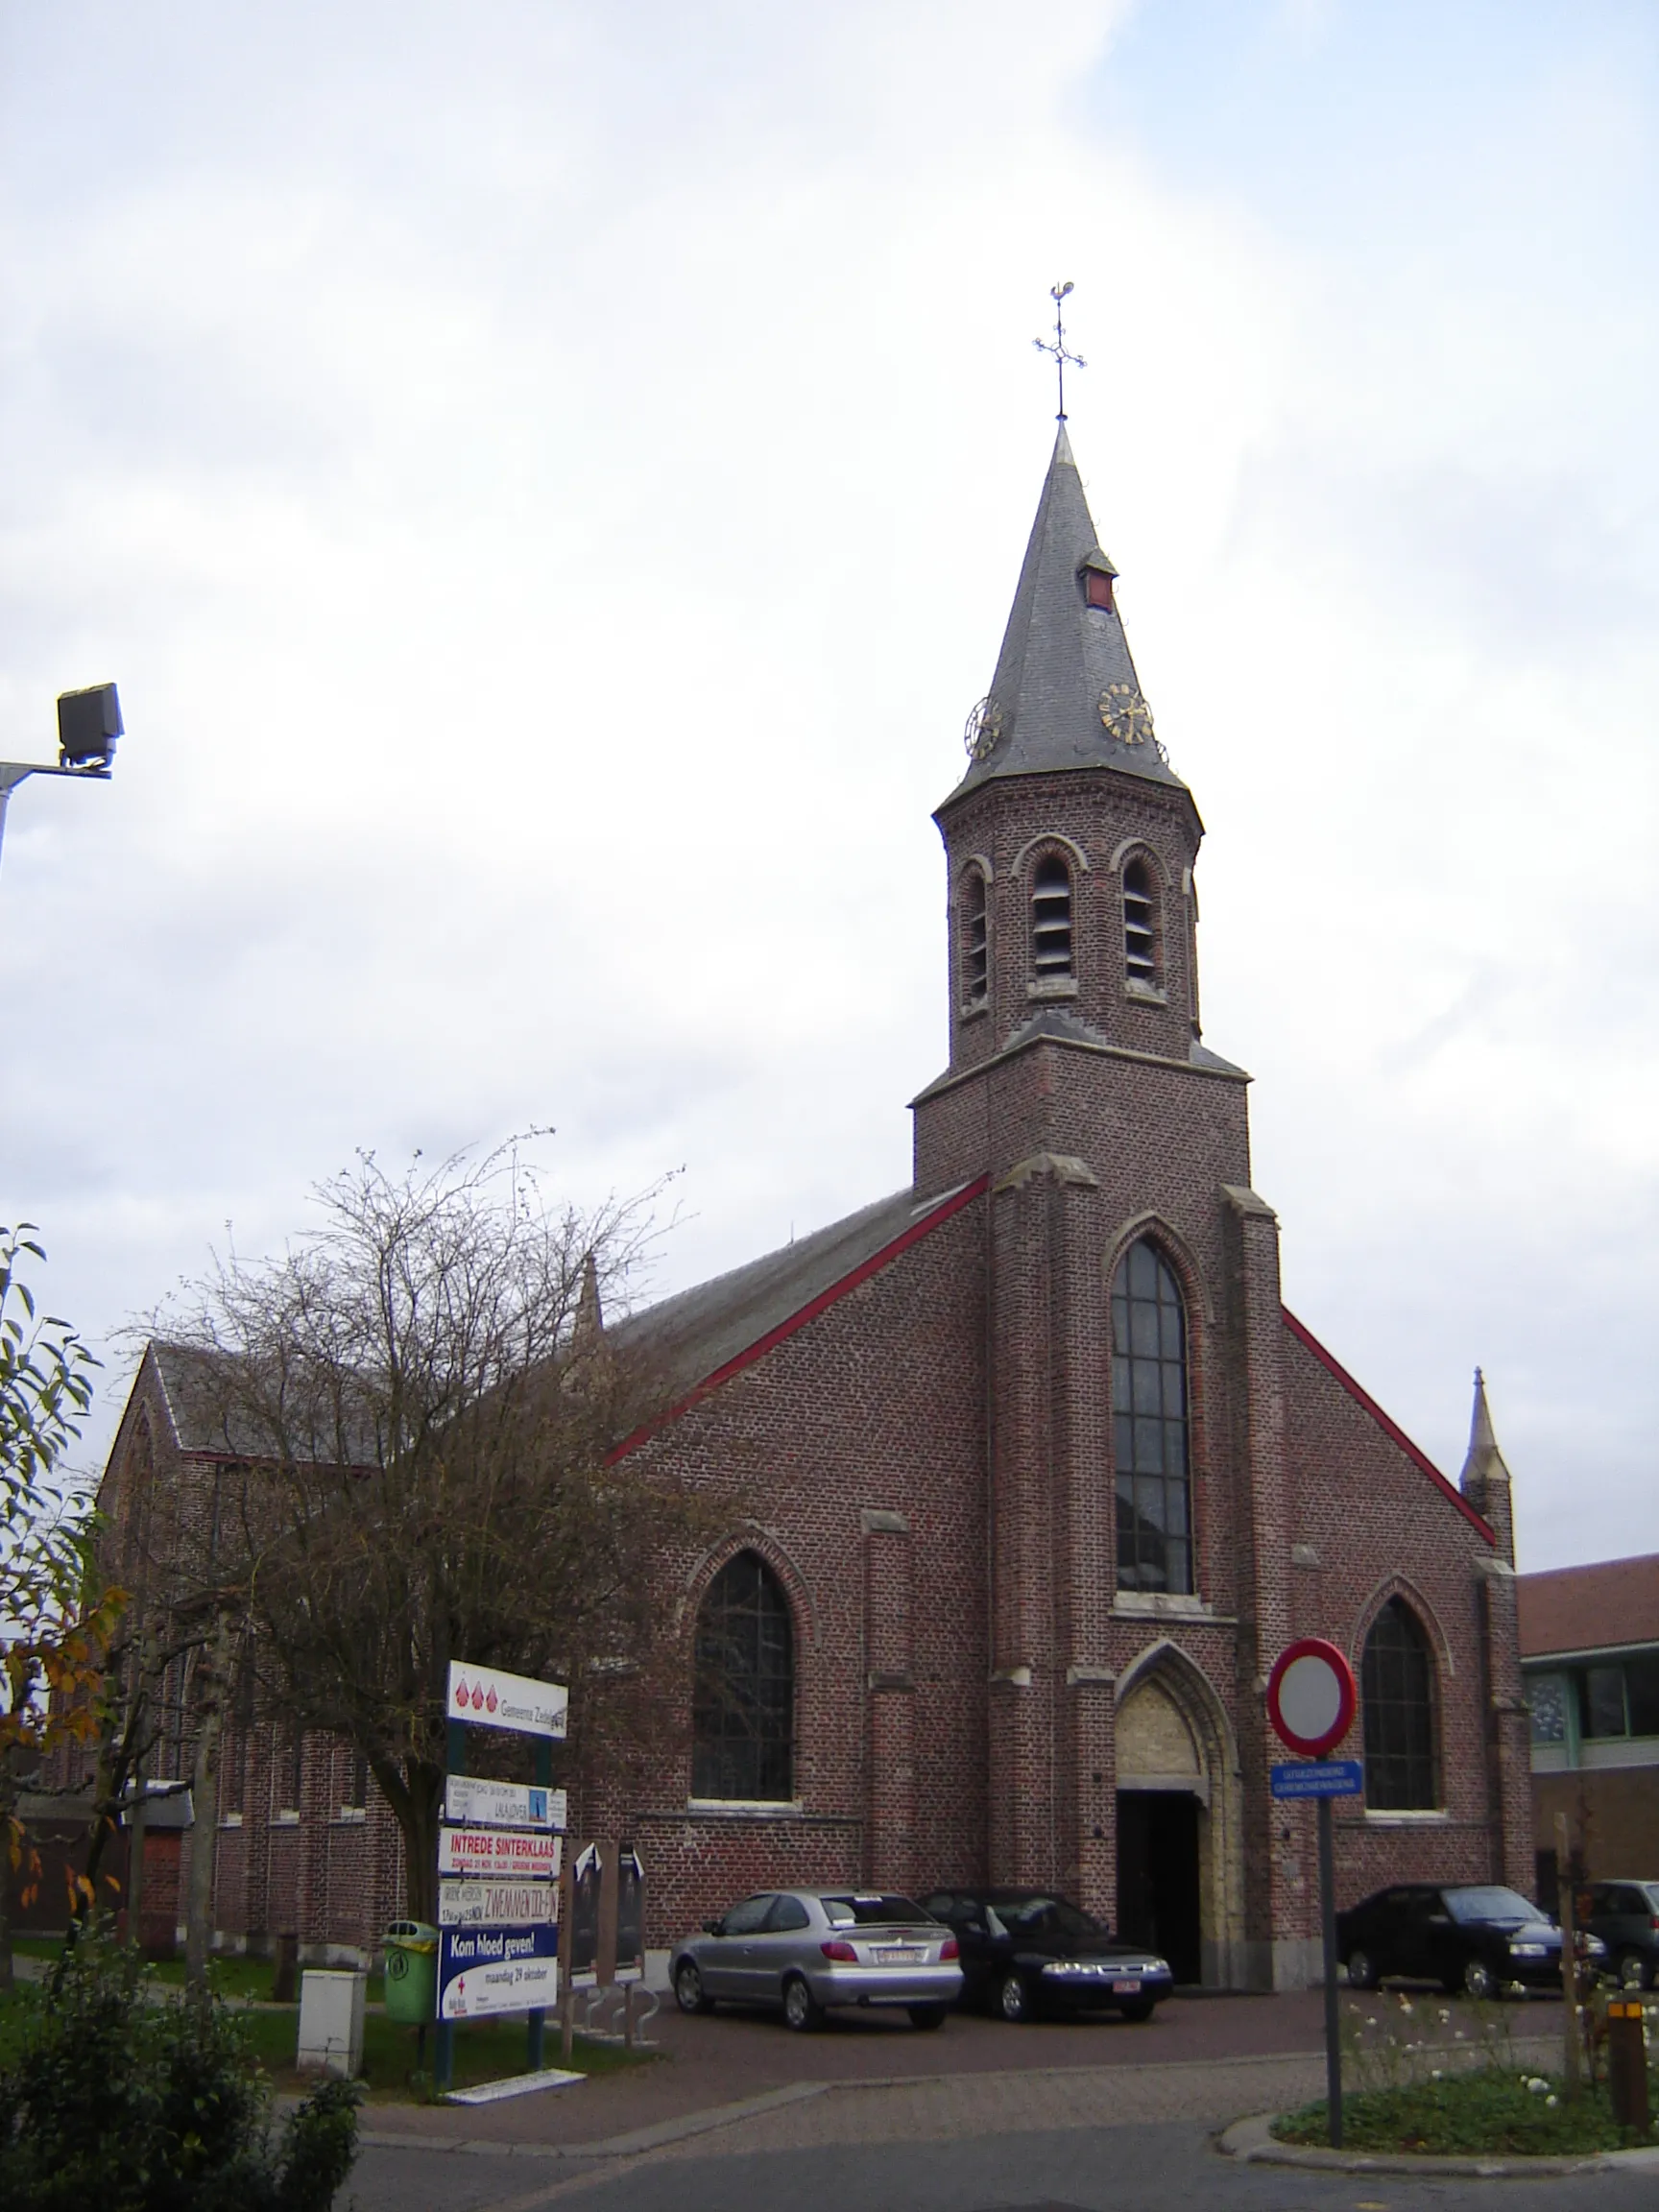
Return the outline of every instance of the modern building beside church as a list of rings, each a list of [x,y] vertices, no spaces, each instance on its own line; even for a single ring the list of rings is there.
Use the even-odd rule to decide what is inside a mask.
[[[684,1746],[626,1796],[577,1776],[576,1823],[633,1841],[646,1866],[656,1944],[755,1887],[854,1880],[915,1892],[976,1881],[1050,1885],[1170,1957],[1179,1979],[1219,1987],[1298,1986],[1315,1975],[1318,1950],[1312,1808],[1272,1800],[1264,1677],[1292,1636],[1322,1634],[1350,1653],[1362,1695],[1349,1754],[1364,1757],[1365,1797],[1336,1807],[1339,1898],[1414,1877],[1533,1884],[1528,1731],[1517,1646],[1510,1487],[1480,1388],[1461,1482],[1448,1481],[1281,1301],[1276,1214],[1251,1182],[1246,1072],[1201,1040],[1194,877],[1202,828],[1195,801],[1156,740],[1064,424],[1060,427],[989,693],[971,720],[968,770],[937,809],[948,884],[949,1063],[913,1101],[913,1181],[844,1220],[615,1326],[672,1380],[662,1412],[622,1449],[732,1504],[732,1525],[702,1555],[662,1559],[661,1603],[683,1650]],[[231,1743],[239,1779],[219,1842],[218,1917],[227,1940],[370,1944],[396,1906],[397,1844],[343,1746],[320,1743],[252,1762]],[[124,1485],[141,1450],[163,1488],[207,1453],[156,1348],[141,1369],[107,1479]]]

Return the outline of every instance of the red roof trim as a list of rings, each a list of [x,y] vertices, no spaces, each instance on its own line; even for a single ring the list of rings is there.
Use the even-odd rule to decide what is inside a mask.
[[[1495,1546],[1499,1543],[1496,1530],[1472,1507],[1458,1490],[1369,1395],[1311,1333],[1286,1309],[1282,1307],[1283,1319],[1293,1335],[1303,1344],[1413,1463],[1436,1484],[1449,1501],[1487,1541]]]
[[[610,1464],[627,1455],[662,1429],[682,1417],[729,1380],[757,1360],[887,1265],[985,1191],[991,1179],[985,1173],[946,1199],[879,1250],[699,1382],[680,1401],[635,1431],[610,1453]]]

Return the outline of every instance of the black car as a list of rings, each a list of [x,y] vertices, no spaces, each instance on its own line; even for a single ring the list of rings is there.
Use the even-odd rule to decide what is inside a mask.
[[[951,1928],[957,1938],[964,1980],[963,2003],[986,2005],[1009,2022],[1026,2021],[1041,2011],[1112,2008],[1132,2021],[1146,2021],[1174,1983],[1168,1963],[1142,1947],[1114,1940],[1108,1931],[1082,1910],[1049,1890],[1008,1887],[937,1890],[925,1899],[926,1910]]]
[[[1353,1985],[1368,1989],[1386,1977],[1435,1982],[1448,1992],[1464,1991],[1475,1998],[1492,1998],[1507,1985],[1560,1987],[1562,1931],[1514,1889],[1500,1886],[1407,1884],[1382,1890],[1337,1915],[1337,1950]],[[1592,1963],[1604,1955],[1604,1946],[1590,1936],[1587,1945]]]
[[[1583,1925],[1606,1946],[1612,1971],[1626,1989],[1640,1989],[1653,1985],[1659,1966],[1659,1881],[1622,1880],[1598,1882],[1591,1886],[1584,1901],[1589,1908]]]

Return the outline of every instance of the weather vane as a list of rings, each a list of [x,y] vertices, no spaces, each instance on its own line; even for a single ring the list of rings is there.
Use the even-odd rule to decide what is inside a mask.
[[[1049,354],[1055,361],[1058,384],[1057,421],[1065,423],[1067,417],[1064,400],[1064,371],[1068,362],[1080,370],[1087,366],[1086,360],[1066,349],[1063,323],[1063,301],[1074,288],[1072,282],[1068,280],[1050,287],[1050,295],[1056,306],[1054,339],[1050,341],[1039,338],[1034,341],[1036,349]]]

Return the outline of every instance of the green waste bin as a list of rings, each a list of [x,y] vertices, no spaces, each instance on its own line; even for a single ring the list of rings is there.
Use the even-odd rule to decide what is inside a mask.
[[[431,1925],[405,1919],[390,1925],[383,1938],[385,1958],[384,1984],[386,2017],[402,2024],[422,2025],[432,2020],[435,2015],[439,1930]]]

